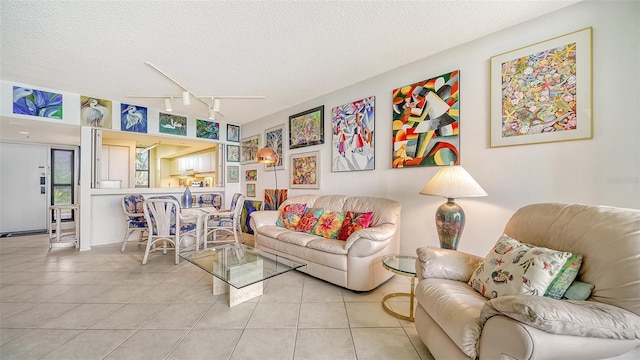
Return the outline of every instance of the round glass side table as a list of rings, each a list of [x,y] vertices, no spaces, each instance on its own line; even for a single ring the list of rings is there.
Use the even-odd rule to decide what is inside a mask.
[[[382,301],[383,308],[390,314],[402,319],[410,321],[414,321],[414,302],[415,292],[414,288],[416,275],[415,268],[415,263],[417,256],[413,255],[393,254],[382,256],[382,263],[385,269],[397,274],[410,277],[411,281],[411,288],[410,293],[392,293],[385,296]],[[388,305],[387,300],[394,297],[398,297],[400,296],[407,296],[410,300],[410,308],[408,316],[396,312]]]

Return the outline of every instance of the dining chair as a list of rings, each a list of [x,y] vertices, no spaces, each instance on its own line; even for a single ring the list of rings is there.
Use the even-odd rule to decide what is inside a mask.
[[[144,196],[140,194],[124,195],[121,201],[122,207],[126,217],[125,221],[126,227],[121,249],[121,252],[124,252],[127,242],[132,234],[136,232],[139,232],[138,243],[139,244],[146,241],[145,234],[148,232],[148,228],[144,213]]]
[[[203,194],[199,196],[198,200],[198,204],[200,204],[200,206],[210,206],[216,209],[216,210],[220,210],[222,208],[223,200],[222,194],[218,193],[212,193],[210,194]]]
[[[230,210],[223,210],[209,214],[207,217],[205,225],[204,243],[204,247],[206,250],[208,244],[227,243],[233,242],[238,243],[238,238],[242,239],[242,233],[240,220],[245,196],[237,192],[232,199]],[[219,231],[225,232],[233,236],[233,240],[230,239],[218,240],[217,236]],[[208,240],[210,236],[212,240]]]
[[[146,264],[150,251],[162,250],[164,255],[170,250],[175,252],[175,264],[179,264],[179,255],[181,243],[185,238],[190,237],[194,239],[194,243],[197,244],[196,223],[181,221],[180,214],[180,207],[178,201],[173,196],[166,196],[162,197],[150,198],[144,201],[144,212],[147,222],[149,230],[147,245],[142,261],[142,265]]]

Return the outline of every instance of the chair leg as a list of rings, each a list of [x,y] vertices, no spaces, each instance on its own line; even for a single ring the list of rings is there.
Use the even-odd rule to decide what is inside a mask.
[[[121,252],[124,252],[128,238],[131,234],[131,229],[127,228],[125,232],[123,242],[121,248]]]
[[[147,242],[145,253],[143,257],[142,264],[143,265],[145,265],[147,262],[149,253],[152,246],[153,242],[151,238],[149,238]]]

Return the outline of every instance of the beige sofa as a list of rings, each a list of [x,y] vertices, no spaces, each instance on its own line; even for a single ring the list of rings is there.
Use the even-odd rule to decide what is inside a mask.
[[[640,210],[595,206],[556,204],[547,203],[526,206],[518,210],[507,223],[504,232],[511,237],[533,245],[585,255],[577,280],[595,285],[590,297],[585,301],[569,300],[527,295],[504,296],[488,300],[470,287],[467,282],[482,258],[456,251],[434,248],[419,248],[416,269],[419,280],[416,290],[417,306],[415,324],[417,332],[436,359],[478,358],[483,359],[600,359],[612,357],[632,351],[640,345]]]
[[[251,213],[251,226],[254,231],[256,248],[308,264],[298,270],[351,290],[366,291],[373,289],[391,277],[392,273],[385,270],[380,262],[383,255],[399,252],[401,203],[392,200],[372,197],[356,197],[340,195],[302,195],[288,198],[280,207],[281,209],[288,204],[306,204],[308,208],[322,208],[334,211],[374,212],[370,227],[356,231],[348,237],[346,241],[325,238],[280,227],[275,224],[280,215],[279,211],[256,211]]]

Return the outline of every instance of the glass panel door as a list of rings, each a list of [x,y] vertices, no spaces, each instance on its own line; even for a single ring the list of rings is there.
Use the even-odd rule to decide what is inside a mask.
[[[74,150],[58,149],[51,149],[51,205],[65,205],[74,203]],[[62,210],[62,221],[69,221],[73,220],[73,212],[70,210]],[[55,211],[52,218],[55,222]]]

